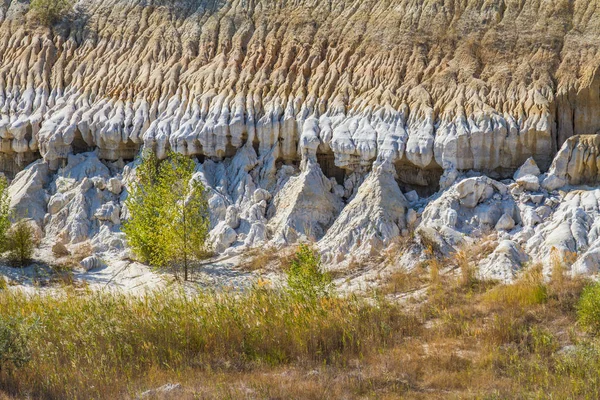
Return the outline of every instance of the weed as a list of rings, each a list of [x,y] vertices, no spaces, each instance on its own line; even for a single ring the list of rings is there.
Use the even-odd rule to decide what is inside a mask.
[[[246,262],[242,266],[243,270],[251,272],[265,269],[270,265],[277,261],[281,261],[280,258],[279,251],[274,247],[266,247],[264,248],[259,248],[250,250],[246,255]]]
[[[14,266],[25,267],[32,257],[35,245],[34,240],[34,233],[32,228],[26,221],[22,220],[18,222],[9,230],[7,238],[8,256],[9,259]]]
[[[396,307],[381,301],[369,305],[355,298],[344,299],[331,297],[309,302],[283,292],[266,289],[256,289],[243,293],[208,293],[189,298],[181,293],[159,292],[139,299],[122,295],[96,294],[78,295],[70,291],[61,296],[37,295],[33,297],[18,293],[0,292],[0,316],[6,319],[37,316],[40,322],[38,328],[32,331],[27,340],[32,361],[10,374],[0,373],[0,387],[15,393],[29,393],[36,398],[120,398],[132,380],[141,380],[151,370],[182,371],[191,368],[201,371],[221,370],[236,371],[262,365],[273,366],[295,363],[319,365],[344,365],[352,358],[392,345],[398,336],[411,334],[420,328],[414,317],[407,317]],[[15,320],[17,329],[23,320]]]
[[[578,320],[581,325],[590,331],[600,335],[600,284],[595,283],[589,285],[584,289],[577,307]]]
[[[30,359],[30,353],[28,345],[29,338],[28,337],[31,327],[27,320],[16,317],[4,317],[0,316],[0,372],[7,369],[19,368],[25,365]]]
[[[330,291],[332,281],[329,274],[321,271],[321,266],[320,257],[317,252],[307,245],[301,244],[291,262],[289,267],[286,272],[288,286],[292,294],[304,298],[315,298],[328,295]]]
[[[534,265],[527,270],[519,280],[511,284],[500,285],[487,292],[484,298],[484,302],[491,307],[505,307],[518,308],[522,309],[529,306],[541,304],[547,301],[548,295],[548,291],[546,285],[544,284],[541,269],[541,265]]]
[[[400,293],[404,293],[415,289],[423,285],[425,281],[419,272],[418,268],[414,268],[409,271],[404,268],[400,268],[387,276],[382,287],[382,294]]]

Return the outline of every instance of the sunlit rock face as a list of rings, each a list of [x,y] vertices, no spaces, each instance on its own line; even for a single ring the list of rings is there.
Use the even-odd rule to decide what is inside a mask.
[[[274,152],[278,159],[298,161],[303,154],[332,153],[336,166],[350,170],[369,168],[378,155],[422,169],[433,168],[488,171],[507,176],[532,155],[542,169],[547,169],[558,146],[572,134],[595,133],[600,127],[598,93],[600,86],[589,41],[599,32],[600,21],[592,17],[596,2],[507,2],[503,1],[447,3],[436,1],[269,1],[265,0],[183,1],[83,0],[51,30],[36,26],[27,15],[28,3],[12,0],[1,5],[0,48],[0,132],[2,153],[11,155],[5,169],[11,172],[41,156],[55,169],[72,153],[96,149],[102,160],[132,159],[141,145],[153,147],[162,155],[169,148],[185,154],[220,158],[233,155],[245,142],[255,143],[260,156]]]
[[[570,138],[565,142],[553,161],[547,177],[542,184],[549,190],[557,189],[568,184],[573,185],[579,185],[583,184],[596,185],[600,183],[600,135],[578,135]]]
[[[512,225],[527,231],[534,218],[525,195],[543,196],[566,185],[597,184],[597,147],[594,134],[600,129],[600,81],[596,59],[600,21],[594,14],[599,1],[526,1],[251,0],[82,0],[51,29],[36,25],[28,14],[28,1],[7,0],[0,5],[0,170],[15,179],[12,190],[20,199],[36,197],[32,217],[52,240],[62,228],[71,227],[66,244],[94,237],[98,245],[105,240],[122,247],[118,218],[128,217],[123,202],[136,165],[130,163],[142,147],[153,148],[161,158],[171,149],[197,159],[197,176],[209,189],[212,233],[210,241],[218,253],[270,243],[281,245],[305,240],[316,241],[326,260],[337,262],[353,252],[371,257],[404,231],[417,228],[422,212],[428,229],[462,230],[472,235],[489,228],[507,232]],[[60,177],[80,163],[97,165],[87,176],[93,187],[56,187]],[[402,194],[414,190],[423,198],[441,189],[453,193],[432,198],[456,213],[434,216],[436,211],[409,203]],[[112,177],[126,188],[121,195],[99,187]],[[486,175],[493,180],[453,187],[470,174]],[[497,180],[510,178],[524,164],[524,172],[510,190]],[[469,204],[454,196],[462,191],[477,197]]]

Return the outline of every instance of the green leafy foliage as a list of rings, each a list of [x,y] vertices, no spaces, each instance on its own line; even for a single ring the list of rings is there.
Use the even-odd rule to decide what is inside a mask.
[[[30,328],[24,321],[13,317],[7,318],[0,316],[0,371],[7,368],[18,368],[24,366],[30,359],[30,352],[28,346],[28,336]]]
[[[579,322],[582,326],[596,334],[600,334],[600,284],[595,283],[587,286],[584,290],[581,296],[577,309]]]
[[[155,188],[158,171],[158,160],[153,152],[148,151],[143,153],[138,161],[139,163],[135,171],[136,182],[132,184],[129,190],[129,194],[125,203],[130,216],[128,220],[124,222],[122,230],[126,235],[128,243],[136,255],[144,262],[148,262],[152,259],[158,237],[158,232],[156,228],[161,220],[158,211],[161,205],[160,199]]]
[[[35,246],[34,233],[32,228],[26,221],[22,220],[11,227],[11,221],[10,198],[8,192],[8,182],[3,176],[0,180],[0,251],[4,252],[8,250],[8,257],[10,262],[17,266],[23,266],[31,259]]]
[[[75,0],[31,0],[30,9],[36,19],[42,24],[47,26],[52,24],[64,16],[72,9]]]
[[[145,152],[136,171],[137,181],[133,184],[126,203],[130,216],[129,220],[125,222],[123,228],[131,248],[141,260],[159,268],[167,268],[176,273],[182,266],[184,273],[184,280],[188,280],[190,264],[194,261],[203,258],[206,254],[205,244],[209,227],[208,206],[204,187],[201,182],[193,179],[195,164],[191,159],[179,154],[170,152],[165,160],[159,161],[152,152]]]
[[[14,225],[8,232],[7,239],[8,257],[12,264],[23,268],[31,260],[35,246],[34,235],[32,227],[25,221],[21,220]]]
[[[308,298],[315,298],[329,295],[332,280],[329,274],[322,272],[320,268],[320,256],[316,251],[306,244],[301,244],[296,252],[295,256],[291,261],[289,269],[287,271],[287,281],[289,289],[292,293],[298,296]]]
[[[11,226],[10,215],[10,199],[8,193],[8,184],[7,180],[3,176],[0,179],[0,250],[4,251],[6,248],[7,233]]]

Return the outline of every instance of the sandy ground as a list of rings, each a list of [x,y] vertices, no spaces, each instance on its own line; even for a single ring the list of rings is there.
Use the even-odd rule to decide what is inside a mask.
[[[94,291],[102,291],[119,292],[136,295],[142,295],[152,291],[165,289],[176,286],[181,287],[181,275],[178,281],[172,273],[158,271],[146,265],[134,261],[123,259],[117,254],[106,253],[101,255],[104,266],[86,272],[82,269],[76,269],[69,273],[59,273],[50,266],[58,263],[47,248],[41,248],[36,250],[33,263],[24,268],[15,268],[4,262],[0,262],[0,276],[6,279],[13,290],[20,290],[31,293],[52,291],[64,286],[64,277],[68,275],[74,286],[87,288]],[[259,279],[278,285],[282,280],[282,274],[271,271],[260,271],[248,272],[242,268],[244,255],[225,256],[208,260],[194,267],[190,274],[189,281],[182,286],[186,292],[224,288],[243,289],[256,283]]]
[[[172,273],[156,270],[147,265],[123,258],[123,254],[107,253],[100,255],[104,265],[86,272],[83,268],[64,273],[57,272],[52,266],[60,263],[46,245],[35,250],[34,261],[26,268],[15,268],[0,260],[0,279],[4,277],[12,290],[19,290],[29,293],[40,293],[56,291],[65,286],[65,281],[70,285],[95,291],[119,292],[134,295],[143,295],[149,292],[177,288],[191,294],[197,291],[227,289],[242,290],[256,284],[259,280],[265,284],[277,286],[285,284],[285,275],[276,261],[257,271],[248,271],[244,267],[249,257],[244,253],[217,257],[205,261],[195,266],[189,275],[189,281],[182,284],[182,275],[177,280]],[[347,270],[342,274],[336,274],[334,284],[339,293],[351,293],[370,292],[381,283],[383,279],[392,272],[390,266],[374,265],[363,265],[356,270]]]

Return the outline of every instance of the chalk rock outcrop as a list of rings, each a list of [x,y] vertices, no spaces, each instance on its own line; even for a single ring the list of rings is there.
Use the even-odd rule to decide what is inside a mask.
[[[525,162],[515,173],[512,178],[516,181],[526,176],[533,176],[538,177],[541,173],[539,168],[533,158],[528,158]]]
[[[92,270],[104,267],[105,263],[98,256],[94,255],[93,255],[83,259],[80,263],[80,265],[86,272]]]
[[[292,243],[303,240],[317,240],[321,238],[334,221],[342,207],[343,203],[333,192],[334,185],[321,171],[317,163],[309,162],[299,175],[291,177],[274,197],[272,205],[268,212],[272,216],[267,227],[275,243],[283,244]]]
[[[537,226],[533,235],[527,242],[527,251],[531,256],[540,261],[545,261],[549,266],[552,253],[556,251],[561,259],[571,254],[583,254],[600,243],[596,244],[600,237],[600,189],[586,191],[582,190],[576,190],[565,194],[556,209],[551,216]],[[595,268],[588,265],[585,269]],[[588,264],[590,255],[588,254]]]
[[[379,252],[395,238],[400,236],[402,230],[407,224],[405,217],[408,203],[399,188],[394,177],[393,166],[388,163],[383,163],[375,166],[373,170],[361,185],[355,197],[346,205],[329,230],[319,243],[319,249],[325,254],[324,262],[343,261],[349,255],[357,257],[373,255],[372,252]]]
[[[42,227],[47,211],[48,204],[50,197],[47,190],[47,186],[50,182],[51,176],[47,163],[40,160],[33,163],[17,174],[15,178],[11,183],[8,193],[11,201],[10,205],[15,218],[32,218]]]
[[[594,135],[580,135],[569,138],[564,144],[556,156],[552,164],[547,177],[542,184],[548,190],[554,190],[567,185],[578,185],[585,184],[596,185],[600,183],[600,134]]]
[[[293,162],[301,157],[331,155],[337,167],[354,170],[370,166],[377,156],[419,170],[481,170],[508,177],[531,156],[545,170],[557,149],[570,135],[596,132],[600,127],[593,96],[600,86],[590,46],[600,30],[600,23],[592,17],[597,1],[553,2],[490,2],[464,1],[447,8],[431,2],[392,2],[380,0],[318,2],[305,0],[278,3],[267,0],[182,1],[163,3],[117,0],[82,0],[51,30],[32,21],[27,2],[8,0],[0,5],[0,140],[0,168],[12,175],[40,156],[56,171],[70,154],[96,149],[101,160],[132,159],[142,145],[155,148],[162,157],[168,148],[191,156],[230,157],[246,143],[254,144],[260,157],[271,152],[275,158]]]
[[[69,156],[66,165],[51,176],[43,175],[49,182],[35,193],[37,198],[47,199],[47,206],[31,208],[34,210],[48,210],[42,218],[40,224],[44,231],[45,240],[51,246],[57,242],[68,246],[90,241],[94,250],[98,251],[117,250],[123,250],[125,246],[124,237],[120,231],[121,219],[121,197],[110,191],[104,182],[111,179],[119,181],[120,174],[111,178],[111,172],[108,166],[101,162],[95,152]],[[10,186],[16,189],[21,185],[21,177],[17,176]],[[41,178],[32,179],[30,183],[38,182]],[[25,184],[23,188],[31,188],[32,184]],[[35,200],[31,203],[36,205]]]
[[[432,201],[428,204],[424,211],[421,225],[437,228],[445,228],[468,234],[488,231],[496,226],[504,215],[508,215],[514,220],[520,221],[519,213],[514,200],[511,196],[506,185],[486,177],[482,176],[462,180],[443,193],[439,198]]]
[[[498,245],[494,251],[486,258],[479,263],[478,274],[480,278],[485,279],[497,280],[504,282],[510,282],[516,277],[522,266],[528,260],[527,256],[516,242],[509,240],[502,240]]]

